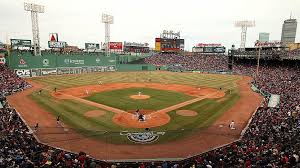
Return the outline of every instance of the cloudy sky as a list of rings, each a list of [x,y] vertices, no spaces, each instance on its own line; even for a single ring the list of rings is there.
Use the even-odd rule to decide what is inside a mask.
[[[39,15],[39,22],[41,42],[42,47],[47,47],[49,33],[54,32],[59,34],[59,40],[68,42],[69,45],[77,45],[83,48],[85,42],[100,43],[104,41],[104,26],[101,22],[101,13],[107,13],[114,16],[114,23],[111,27],[111,41],[147,42],[154,48],[154,39],[164,30],[169,30],[180,31],[182,36],[185,40],[185,49],[190,50],[196,43],[221,43],[227,47],[233,44],[240,45],[240,28],[234,27],[234,21],[241,20],[256,20],[256,27],[248,29],[246,46],[250,47],[254,45],[254,41],[258,39],[259,32],[266,32],[270,33],[270,40],[280,40],[282,24],[284,20],[289,18],[291,13],[293,18],[300,20],[300,0],[192,0],[109,0],[105,1],[101,0],[28,0],[25,2],[34,2],[45,6],[45,13]],[[6,42],[7,39],[13,38],[32,39],[30,13],[25,11],[23,5],[24,0],[0,0],[0,41]],[[299,26],[298,24],[298,34],[295,41],[300,42]]]

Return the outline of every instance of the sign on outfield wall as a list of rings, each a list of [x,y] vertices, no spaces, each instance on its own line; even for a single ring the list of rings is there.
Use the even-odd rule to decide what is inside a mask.
[[[20,77],[30,77],[31,75],[31,73],[29,69],[17,69],[15,70],[15,74],[16,74]]]
[[[66,42],[60,41],[48,41],[48,47],[51,48],[65,48],[66,46]]]
[[[93,50],[100,49],[100,45],[96,43],[85,43],[85,49],[88,50]]]
[[[10,39],[11,41],[11,46],[14,47],[31,47],[31,40],[17,39]]]
[[[57,74],[57,70],[55,69],[42,69],[42,71],[41,72],[43,76],[48,75],[56,75]]]
[[[64,58],[64,63],[68,65],[68,64],[83,65],[85,64],[85,60],[81,60],[77,59],[66,58],[65,60]]]

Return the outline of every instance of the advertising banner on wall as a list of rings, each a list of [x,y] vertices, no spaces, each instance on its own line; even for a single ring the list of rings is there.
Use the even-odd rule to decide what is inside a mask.
[[[200,47],[220,47],[223,45],[219,43],[199,43],[195,46]]]
[[[93,50],[100,49],[100,45],[96,43],[85,43],[85,49],[88,50]]]
[[[11,46],[14,47],[31,47],[31,40],[17,39],[10,39],[11,41]]]
[[[156,38],[155,41],[155,51],[160,51],[161,49],[161,39],[160,38]]]
[[[225,53],[225,47],[217,47],[212,50],[216,53]]]
[[[264,42],[256,41],[255,43],[255,47],[282,47],[283,45],[284,44],[280,41],[278,41]]]
[[[66,46],[66,42],[60,41],[48,41],[48,47],[51,48],[65,48]]]
[[[142,47],[146,47],[149,45],[146,43],[142,43],[132,42],[128,42],[124,41],[124,48],[125,46],[129,46]]]
[[[30,77],[31,75],[31,73],[29,69],[17,69],[15,70],[15,74],[16,74],[20,77]]]
[[[43,76],[48,75],[56,75],[57,74],[57,70],[55,69],[42,69],[41,72]]]
[[[123,46],[122,48],[122,42],[110,42],[109,44],[109,48],[113,50],[122,50]]]

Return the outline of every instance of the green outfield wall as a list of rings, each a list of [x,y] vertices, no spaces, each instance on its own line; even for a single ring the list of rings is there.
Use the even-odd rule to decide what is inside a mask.
[[[6,57],[7,63],[12,70],[21,77],[29,77],[50,75],[71,74],[75,74],[96,72],[117,71],[151,71],[156,69],[155,66],[147,64],[121,64],[118,60],[122,59],[126,59],[126,62],[134,60],[141,58],[139,57],[128,55],[122,55],[112,54],[108,57],[101,53],[86,53],[74,54],[70,53],[66,54],[62,54],[57,52],[52,53],[50,52],[42,52],[42,56],[33,56],[32,53],[24,51],[13,51],[10,56]]]
[[[115,66],[116,64],[116,55],[112,54],[109,58],[103,55],[87,54],[83,55],[67,54],[55,54],[47,53],[49,54],[44,54],[41,56],[33,56],[29,53],[25,52],[21,53],[17,52],[12,52],[11,56],[8,57],[8,63],[10,68],[13,69],[25,69],[46,68],[71,67],[78,67],[99,66]]]
[[[156,67],[152,65],[148,64],[117,64],[117,71],[152,71],[156,70]]]

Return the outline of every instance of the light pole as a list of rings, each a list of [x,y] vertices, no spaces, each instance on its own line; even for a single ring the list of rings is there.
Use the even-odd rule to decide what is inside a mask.
[[[106,56],[110,56],[109,46],[110,38],[110,24],[113,24],[114,22],[114,17],[110,15],[106,14],[102,14],[102,23],[106,24],[105,25],[105,48]]]
[[[41,55],[40,44],[39,30],[38,21],[38,13],[44,13],[44,6],[31,3],[24,3],[24,10],[27,11],[31,11],[32,30],[33,38],[34,55],[37,56],[37,55]]]
[[[241,43],[240,47],[241,49],[245,49],[246,40],[247,30],[248,27],[254,27],[255,25],[255,21],[236,21],[235,23],[235,27],[241,27],[242,30],[241,35]]]
[[[259,47],[258,50],[259,48],[258,53],[257,63],[256,72],[256,77],[257,77],[259,73],[259,69],[260,61],[261,51],[262,47],[260,45]]]

